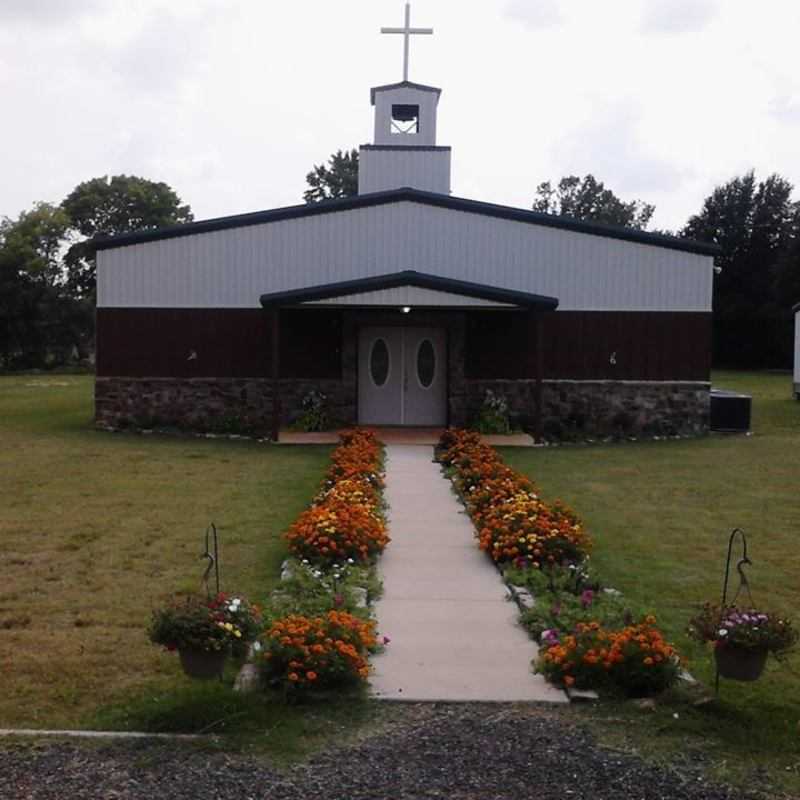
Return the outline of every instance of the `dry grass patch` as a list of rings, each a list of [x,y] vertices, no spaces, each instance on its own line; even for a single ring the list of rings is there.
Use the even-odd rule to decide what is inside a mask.
[[[145,687],[183,685],[175,658],[158,652],[147,640],[145,632],[151,609],[175,590],[197,588],[204,564],[200,559],[205,528],[212,519],[220,531],[222,586],[262,599],[274,581],[284,549],[278,537],[314,494],[327,463],[328,447],[275,447],[252,443],[107,434],[91,428],[91,377],[0,377],[0,528],[4,565],[0,591],[0,662],[6,690],[0,697],[0,722],[3,726],[74,727],[110,700]]]

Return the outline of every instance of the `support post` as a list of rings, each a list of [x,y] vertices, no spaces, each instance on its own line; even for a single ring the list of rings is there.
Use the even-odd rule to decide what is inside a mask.
[[[276,307],[272,313],[272,396],[273,402],[272,433],[271,438],[274,443],[279,442],[279,434],[281,414],[280,378],[280,309]]]
[[[531,321],[535,334],[535,404],[534,427],[534,441],[538,444],[543,443],[543,335],[542,314],[534,311],[531,314]]]

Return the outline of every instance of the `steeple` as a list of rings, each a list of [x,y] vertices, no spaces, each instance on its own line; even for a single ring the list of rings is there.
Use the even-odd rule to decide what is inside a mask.
[[[450,194],[450,174],[451,148],[436,146],[437,112],[441,89],[408,81],[410,36],[417,34],[433,34],[433,28],[411,28],[410,3],[406,3],[405,27],[401,28],[382,28],[381,33],[404,35],[404,80],[399,83],[376,87],[371,90],[371,102],[375,109],[374,144],[361,145],[359,165],[359,194],[408,187],[446,194]]]

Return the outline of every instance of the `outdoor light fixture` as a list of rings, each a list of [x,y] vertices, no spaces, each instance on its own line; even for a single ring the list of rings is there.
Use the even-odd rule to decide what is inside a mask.
[[[401,308],[401,312],[405,314],[407,314],[411,312],[411,307],[409,306],[404,306]]]

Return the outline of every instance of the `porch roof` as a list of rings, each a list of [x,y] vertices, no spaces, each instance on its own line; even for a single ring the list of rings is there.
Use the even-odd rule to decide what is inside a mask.
[[[543,311],[554,311],[560,302],[557,298],[433,275],[412,270],[405,270],[400,272],[265,294],[259,298],[263,308],[271,308],[317,302],[406,287],[414,287],[451,295],[453,302],[443,302],[436,305],[458,307],[457,297],[486,301],[501,306]]]

